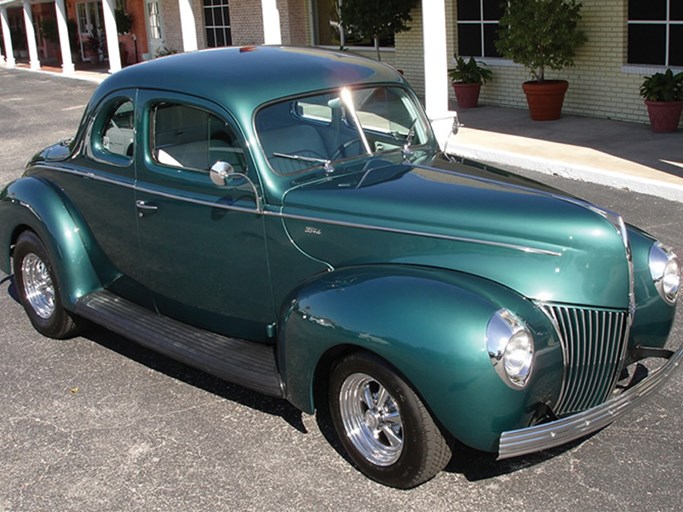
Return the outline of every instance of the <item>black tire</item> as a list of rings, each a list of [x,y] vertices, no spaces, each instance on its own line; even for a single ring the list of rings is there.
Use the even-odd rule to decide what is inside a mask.
[[[25,231],[18,238],[13,255],[13,267],[16,285],[20,299],[26,313],[35,329],[44,336],[57,339],[64,339],[77,335],[78,329],[74,316],[63,307],[60,295],[59,283],[46,249],[39,237],[33,231]]]
[[[414,487],[432,478],[442,470],[451,459],[451,450],[445,438],[420,399],[408,384],[383,360],[371,354],[359,352],[345,357],[332,370],[329,389],[329,404],[332,421],[338,436],[348,454],[362,472],[373,480],[388,486],[405,489]],[[383,390],[389,393],[387,398],[382,400]]]

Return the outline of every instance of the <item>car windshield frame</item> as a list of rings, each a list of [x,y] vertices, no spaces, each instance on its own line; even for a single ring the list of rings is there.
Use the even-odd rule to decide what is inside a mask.
[[[272,173],[281,177],[298,176],[323,169],[330,174],[352,162],[362,159],[402,153],[408,145],[411,150],[436,145],[432,128],[420,102],[410,89],[400,84],[375,83],[356,86],[345,86],[281,98],[262,105],[254,114],[253,125],[263,158]]]

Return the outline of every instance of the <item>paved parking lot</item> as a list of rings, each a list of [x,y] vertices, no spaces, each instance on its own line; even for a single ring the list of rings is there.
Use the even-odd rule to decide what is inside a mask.
[[[683,370],[656,396],[626,418],[587,439],[556,450],[503,462],[467,449],[459,450],[446,471],[416,490],[398,491],[380,486],[363,477],[339,454],[326,423],[300,413],[284,401],[267,398],[228,384],[139,347],[101,328],[73,340],[55,341],[41,337],[31,327],[16,299],[11,276],[0,275],[0,511],[209,511],[248,510],[497,511],[680,510],[683,497]],[[18,177],[28,157],[41,147],[74,133],[93,84],[27,72],[0,70],[0,149],[0,185]],[[539,174],[541,179],[624,214],[627,221],[637,224],[683,252],[683,204]],[[680,309],[671,342],[677,346],[683,342],[683,321]]]

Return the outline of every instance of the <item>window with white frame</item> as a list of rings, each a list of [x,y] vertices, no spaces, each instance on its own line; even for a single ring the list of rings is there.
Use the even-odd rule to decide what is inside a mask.
[[[683,67],[683,0],[628,0],[628,63],[661,66]]]
[[[222,47],[232,45],[231,26],[229,8],[229,0],[203,0],[203,5],[207,47]]]
[[[503,13],[502,0],[457,0],[457,20],[458,54],[462,56],[485,57],[501,57],[495,46],[495,42],[497,38],[499,20]]]
[[[362,34],[357,34],[345,31],[343,35],[340,32],[338,5],[338,0],[310,0],[313,15],[315,44],[322,46],[332,46],[340,48],[342,39],[344,42],[343,47],[370,47],[374,46],[374,41],[372,37]],[[393,48],[395,45],[395,39],[393,34],[380,39],[379,44],[381,48]]]

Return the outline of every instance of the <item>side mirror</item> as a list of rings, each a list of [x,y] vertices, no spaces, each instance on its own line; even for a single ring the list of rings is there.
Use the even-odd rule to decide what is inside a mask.
[[[232,165],[224,161],[218,161],[214,163],[209,172],[212,183],[217,186],[225,186],[230,177],[236,174]]]

